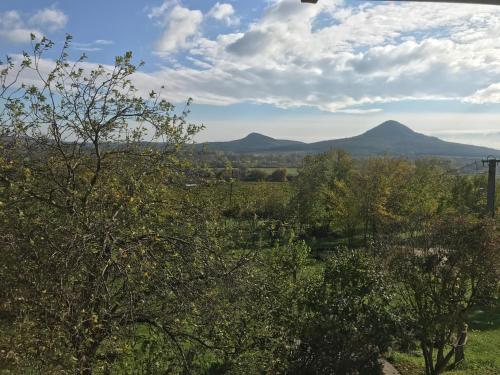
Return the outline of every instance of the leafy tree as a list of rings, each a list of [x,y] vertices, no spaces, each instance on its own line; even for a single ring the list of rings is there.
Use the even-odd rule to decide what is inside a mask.
[[[445,173],[447,167],[442,160],[428,159],[423,159],[414,161],[414,167],[411,174],[407,177],[407,181],[404,187],[406,194],[405,198],[401,203],[401,220],[398,230],[403,231],[419,231],[421,227],[426,225],[444,210],[449,196],[449,176]]]
[[[365,244],[369,236],[374,240],[380,240],[382,236],[395,232],[400,224],[404,219],[404,205],[407,204],[409,196],[408,187],[414,171],[411,163],[405,159],[395,158],[384,157],[380,158],[371,158],[363,163],[360,171],[360,175],[357,181],[360,187],[357,191],[361,194],[358,197],[361,213]]]
[[[317,231],[323,231],[328,230],[330,223],[330,214],[327,208],[326,201],[327,195],[324,193],[333,188],[338,181],[346,180],[352,168],[352,162],[350,157],[344,152],[335,150],[323,154],[312,156],[307,156],[304,160],[304,164],[297,177],[293,182],[296,193],[294,198],[292,204],[297,216],[298,222]]]
[[[213,305],[226,300],[211,299],[216,291],[226,287],[246,263],[243,256],[226,253],[217,210],[212,202],[196,199],[185,186],[198,176],[177,153],[200,128],[187,122],[188,109],[179,113],[155,91],[143,98],[133,85],[132,78],[137,68],[132,62],[132,53],[117,57],[113,66],[91,65],[83,57],[75,62],[67,60],[72,37],[68,36],[58,59],[52,65],[42,57],[54,46],[50,40],[33,41],[33,53],[26,53],[18,66],[10,58],[0,76],[2,108],[1,117],[2,145],[0,149],[0,229],[2,306],[9,321],[13,357],[23,359],[14,364],[18,370],[45,373],[68,371],[87,374],[100,370],[107,371],[131,350],[131,340],[141,330],[150,330],[166,344],[163,348],[169,373],[180,373],[196,367],[195,349],[213,347],[218,341],[218,333],[206,328],[215,325],[213,320],[222,318]],[[23,83],[23,79],[37,77],[35,83]]]
[[[446,217],[437,221],[419,236],[400,248],[391,250],[396,253],[390,263],[393,277],[398,288],[398,295],[402,304],[401,308],[408,328],[413,331],[420,344],[425,362],[425,370],[427,375],[436,375],[444,372],[453,356],[457,351],[458,338],[463,330],[467,313],[476,305],[488,303],[491,299],[498,286],[499,253],[492,223],[472,220],[461,217]]]
[[[285,182],[287,181],[287,177],[288,171],[286,168],[279,168],[275,170],[268,176],[268,180],[274,182]]]
[[[264,170],[260,169],[251,169],[246,175],[245,180],[250,181],[255,181],[259,182],[264,181],[267,179],[267,174]]]
[[[284,222],[288,221],[289,212],[288,207],[291,196],[291,190],[288,184],[272,184],[265,182],[251,182],[253,183],[235,181],[233,188],[233,199],[229,200],[230,190],[224,186],[215,186],[206,193],[214,199],[218,199],[221,202],[225,216],[233,218],[238,220],[240,224],[243,224],[242,220],[249,220],[264,219],[274,221]]]
[[[393,318],[389,307],[392,297],[381,268],[376,263],[374,259],[359,251],[342,250],[327,261],[323,279],[311,284],[307,293],[302,313],[306,316],[297,347],[293,354],[290,373],[297,374],[380,374],[379,355],[388,348],[391,341],[390,334]]]
[[[477,216],[481,215],[485,212],[486,202],[487,180],[486,176],[482,175],[467,175],[463,176],[456,176],[450,180],[450,184],[449,207],[463,215],[471,214]]]
[[[445,209],[450,196],[449,187],[449,180],[444,174],[442,169],[431,160],[424,160],[413,163],[405,159],[382,157],[359,161],[359,169],[352,170],[345,178],[336,180],[329,185],[325,185],[322,190],[323,200],[322,205],[326,211],[325,216],[329,221],[331,229],[339,231],[352,243],[353,237],[361,230],[364,235],[366,245],[369,239],[380,241],[406,231],[415,231],[437,213]]]
[[[240,334],[236,337],[241,341],[239,349],[241,355],[233,359],[231,373],[244,374],[271,373],[287,373],[289,357],[297,339],[297,334],[306,317],[301,312],[298,307],[304,297],[304,291],[316,274],[310,274],[305,271],[310,250],[303,241],[297,241],[294,234],[288,232],[282,234],[282,240],[269,250],[261,253],[255,268],[251,271],[253,276],[246,280],[253,280],[250,285],[245,283],[244,288],[232,291],[239,296],[236,308],[232,313],[238,318],[231,320],[238,324]],[[249,350],[241,350],[246,346]]]
[[[362,221],[361,212],[361,204],[362,200],[360,200],[362,184],[357,182],[360,178],[359,174],[351,173],[347,179],[335,181],[333,185],[330,189],[324,191],[326,204],[329,211],[330,225],[334,230],[340,230],[343,235],[348,238],[349,244],[352,246],[357,229]]]

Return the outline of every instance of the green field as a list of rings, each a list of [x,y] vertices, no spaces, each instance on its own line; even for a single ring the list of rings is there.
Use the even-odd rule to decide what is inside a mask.
[[[469,337],[465,352],[465,362],[456,369],[445,373],[452,375],[495,375],[500,374],[500,303],[494,307],[487,309],[476,309],[469,317]],[[402,375],[419,375],[424,374],[423,358],[419,353],[409,354],[396,352],[391,359]]]

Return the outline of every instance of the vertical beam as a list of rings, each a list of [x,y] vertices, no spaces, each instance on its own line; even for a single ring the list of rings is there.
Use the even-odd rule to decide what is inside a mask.
[[[488,176],[487,204],[487,211],[490,216],[493,217],[495,216],[495,200],[496,178],[496,167],[499,160],[493,159],[487,159],[489,169]]]

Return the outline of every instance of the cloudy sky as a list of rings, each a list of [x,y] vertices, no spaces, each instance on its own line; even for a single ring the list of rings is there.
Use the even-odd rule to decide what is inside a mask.
[[[236,139],[255,130],[276,137],[312,141],[355,135],[388,119],[401,121],[417,131],[455,141],[500,147],[500,7],[491,6],[322,0],[317,5],[301,4],[299,0],[143,0],[58,0],[12,0],[0,2],[0,54],[15,54],[29,48],[29,34],[44,35],[59,43],[67,32],[74,36],[73,57],[85,52],[91,62],[109,64],[117,54],[130,50],[147,64],[135,78],[139,88],[147,92],[164,84],[168,100],[181,104],[190,96],[195,100],[191,120],[204,123],[207,129],[198,137],[199,141]]]

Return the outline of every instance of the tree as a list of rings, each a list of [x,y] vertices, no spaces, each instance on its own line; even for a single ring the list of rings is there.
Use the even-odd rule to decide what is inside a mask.
[[[268,176],[268,180],[274,182],[285,182],[287,181],[287,177],[288,171],[286,168],[279,168],[275,170]]]
[[[376,241],[383,241],[388,237],[393,237],[399,233],[406,231],[416,231],[438,212],[444,208],[449,197],[449,182],[442,169],[431,160],[420,160],[413,163],[405,159],[382,157],[359,161],[360,168],[350,172],[345,179],[336,181],[331,185],[324,189],[325,205],[328,209],[331,229],[340,230],[351,242],[357,231],[362,230],[366,245],[370,239]]]
[[[305,316],[297,347],[292,356],[290,373],[295,374],[380,374],[379,357],[388,347],[391,341],[390,331],[394,320],[390,308],[392,296],[382,269],[371,257],[360,251],[342,250],[327,261],[323,278],[309,285],[301,314]]]
[[[404,185],[405,197],[400,203],[401,221],[398,229],[402,231],[417,232],[423,227],[428,225],[440,214],[444,211],[449,194],[449,176],[445,173],[447,166],[443,160],[429,159],[423,159],[414,161],[414,167],[411,174],[406,177],[406,184]]]
[[[325,193],[329,190],[339,181],[346,180],[352,168],[352,161],[348,154],[342,151],[337,151],[333,150],[320,155],[308,156],[304,159],[304,164],[293,184],[295,190],[295,194],[292,204],[297,216],[298,221],[307,228],[311,228],[313,231],[326,232],[330,225],[330,214],[327,208],[326,201],[327,196]]]
[[[461,217],[445,217],[435,221],[433,225],[403,246],[391,250],[395,255],[390,263],[390,267],[402,304],[401,308],[407,327],[414,332],[420,344],[425,362],[426,375],[436,375],[445,371],[453,355],[457,353],[457,345],[464,326],[467,313],[476,305],[488,303],[491,299],[498,286],[498,272],[499,260],[498,241],[495,236],[493,223],[468,219]]]
[[[357,229],[362,221],[361,212],[362,193],[361,189],[363,185],[357,182],[360,178],[359,174],[351,173],[347,179],[335,181],[333,185],[330,189],[324,191],[326,203],[326,207],[329,209],[330,225],[334,230],[340,230],[343,235],[348,238],[349,244],[352,247]]]
[[[211,203],[198,200],[186,189],[186,182],[196,178],[196,173],[177,153],[201,127],[187,123],[188,108],[180,113],[158,93],[153,91],[146,97],[141,96],[132,81],[137,68],[132,62],[132,53],[117,57],[113,66],[90,65],[83,56],[74,63],[68,60],[71,37],[67,37],[58,59],[53,64],[43,58],[54,44],[45,38],[38,42],[33,35],[33,52],[25,55],[19,65],[9,58],[0,74],[2,110],[0,114],[1,133],[0,164],[0,227],[2,306],[10,320],[13,356],[24,359],[15,366],[42,373],[64,370],[87,374],[99,369],[107,372],[115,361],[126,353],[139,328],[154,330],[168,345],[164,350],[171,373],[189,371],[195,360],[188,355],[187,342],[191,342],[190,348],[212,348],[211,342],[217,342],[217,335],[207,329],[207,319],[217,319],[219,315],[206,312],[213,308],[212,292],[233,279],[237,269],[245,264],[245,259],[234,255],[228,256],[221,240],[218,212]]]
[[[450,185],[449,206],[454,210],[463,215],[470,214],[478,216],[483,214],[486,206],[487,177],[483,175],[466,175],[464,176],[455,176],[452,180]]]
[[[370,158],[362,164],[359,176],[356,182],[358,186],[358,200],[360,208],[360,216],[362,220],[363,231],[366,245],[368,237],[376,241],[380,240],[388,234],[391,235],[399,230],[407,212],[404,211],[405,205],[408,203],[410,182],[414,173],[414,168],[411,162],[400,158],[382,157],[380,158]]]
[[[255,169],[251,169],[247,174],[245,178],[245,180],[250,181],[255,181],[259,182],[261,181],[265,181],[267,177],[267,173],[264,170],[256,168]]]
[[[233,330],[239,343],[236,347],[240,355],[233,357],[229,373],[242,374],[259,374],[263,373],[276,374],[287,373],[289,364],[289,355],[296,342],[299,330],[307,316],[302,314],[299,305],[303,300],[305,290],[315,276],[306,271],[306,266],[310,249],[303,241],[298,241],[292,232],[282,233],[281,240],[269,250],[262,250],[257,256],[258,260],[247,279],[250,283],[241,284],[229,292],[239,296],[231,314],[235,316],[231,319]]]

